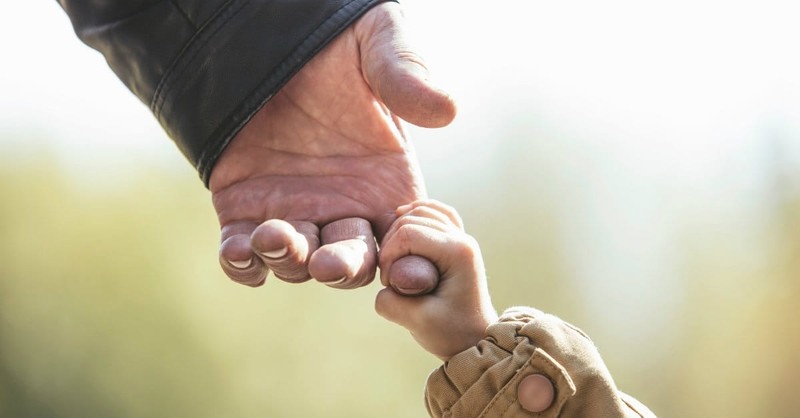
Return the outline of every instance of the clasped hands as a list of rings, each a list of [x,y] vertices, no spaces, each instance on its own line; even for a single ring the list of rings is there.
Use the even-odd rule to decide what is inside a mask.
[[[286,282],[303,282],[312,278],[335,288],[353,288],[366,285],[373,280],[378,264],[376,239],[379,243],[396,217],[395,208],[426,196],[415,154],[401,123],[401,119],[422,127],[442,127],[451,122],[457,109],[449,95],[431,85],[423,62],[408,46],[402,34],[402,15],[397,4],[389,2],[376,6],[336,38],[301,69],[236,135],[216,164],[209,179],[213,202],[221,225],[220,263],[225,273],[236,282],[251,286],[263,285],[269,271]],[[385,284],[404,294],[423,294],[436,286],[435,267],[420,258],[405,258],[394,264]]]

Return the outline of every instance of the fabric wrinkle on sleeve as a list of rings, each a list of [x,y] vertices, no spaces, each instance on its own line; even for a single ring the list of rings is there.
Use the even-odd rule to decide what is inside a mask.
[[[431,416],[459,418],[531,417],[630,418],[634,417],[655,418],[651,411],[638,409],[635,400],[628,402],[625,395],[617,391],[611,376],[590,339],[580,330],[556,317],[531,308],[517,307],[506,311],[497,322],[488,328],[484,339],[476,346],[456,355],[429,376],[426,388],[426,405]],[[517,399],[518,385],[524,378],[536,374],[544,376],[554,385],[555,395],[550,407],[538,413],[525,410]]]

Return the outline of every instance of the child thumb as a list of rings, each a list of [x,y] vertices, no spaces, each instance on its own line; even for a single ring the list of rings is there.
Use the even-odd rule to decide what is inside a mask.
[[[416,313],[424,297],[416,296],[404,296],[398,293],[392,287],[386,287],[377,293],[375,303],[375,309],[378,314],[389,321],[408,328],[413,322],[413,317]]]

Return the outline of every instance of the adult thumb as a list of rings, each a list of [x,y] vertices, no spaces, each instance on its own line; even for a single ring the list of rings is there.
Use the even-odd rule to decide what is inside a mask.
[[[385,2],[373,8],[356,24],[355,29],[361,52],[362,67],[365,79],[374,92],[393,114],[415,125],[430,128],[442,127],[450,123],[456,115],[456,104],[449,94],[434,86],[430,81],[430,74],[423,60],[409,45],[403,31],[403,16],[399,5],[393,2]]]

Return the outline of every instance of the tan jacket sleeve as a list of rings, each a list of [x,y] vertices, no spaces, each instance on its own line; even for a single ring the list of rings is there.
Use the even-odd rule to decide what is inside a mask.
[[[550,418],[656,418],[651,411],[634,399],[617,390],[613,380],[594,345],[585,333],[560,319],[532,308],[516,307],[506,311],[497,322],[488,328],[484,339],[476,346],[456,355],[429,376],[425,395],[428,411],[432,417],[455,418],[479,417],[484,418],[527,417]],[[546,387],[542,394],[546,399],[538,412],[532,412],[520,403],[517,394],[522,387],[520,383],[532,376]]]

